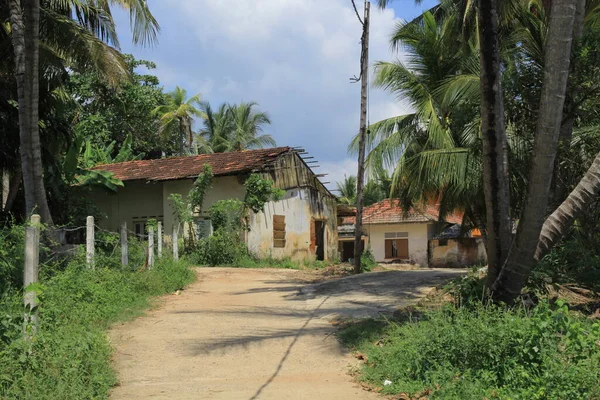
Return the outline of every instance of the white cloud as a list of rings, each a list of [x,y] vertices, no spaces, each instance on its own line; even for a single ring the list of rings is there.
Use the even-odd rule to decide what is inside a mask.
[[[360,101],[360,84],[351,84],[349,78],[359,73],[360,40],[361,28],[349,0],[183,0],[173,1],[153,0],[150,7],[163,25],[158,51],[144,56],[158,62],[157,74],[168,88],[179,85],[187,88],[190,93],[202,92],[204,98],[214,103],[256,100],[270,115],[274,125],[268,129],[279,145],[303,146],[321,162],[320,172],[328,172],[330,181],[342,180],[344,174],[356,173],[355,163],[346,152],[347,145],[358,130]],[[392,9],[381,10],[372,6],[370,61],[388,60],[397,57],[390,52],[389,38],[398,20]],[[397,101],[395,97],[373,87],[370,91],[370,122],[375,122],[380,119],[409,112],[410,107]],[[357,0],[357,5],[362,9],[362,2]]]

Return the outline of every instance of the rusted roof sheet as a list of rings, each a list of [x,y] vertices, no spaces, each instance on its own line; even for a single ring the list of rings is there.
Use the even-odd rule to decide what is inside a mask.
[[[437,222],[439,219],[439,207],[435,205],[429,205],[420,209],[411,208],[407,213],[401,207],[398,200],[394,199],[386,199],[363,209],[363,224],[388,224],[411,223],[420,223]],[[445,217],[444,220],[450,223],[458,224],[462,223],[462,215],[458,212]],[[355,217],[345,217],[342,224],[355,224]]]
[[[202,172],[205,164],[211,165],[215,176],[229,175],[261,169],[268,163],[285,153],[293,151],[291,147],[278,147],[266,149],[251,150],[223,153],[205,154],[193,156],[174,157],[154,160],[142,160],[100,165],[92,169],[110,171],[119,179],[123,181],[138,180],[158,181],[194,178]]]

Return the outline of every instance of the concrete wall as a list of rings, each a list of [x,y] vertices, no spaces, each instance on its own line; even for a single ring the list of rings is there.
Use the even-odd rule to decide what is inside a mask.
[[[311,227],[315,220],[321,220],[325,222],[324,237],[325,247],[324,251],[325,259],[334,260],[337,256],[337,236],[336,211],[335,204],[329,204],[329,199],[321,195],[316,191],[308,188],[287,190],[283,199],[277,202],[270,202],[265,205],[264,213],[250,213],[250,230],[247,236],[248,247],[251,252],[259,257],[288,258],[295,260],[315,259],[315,250],[311,245],[313,241]],[[285,247],[279,248],[274,247],[273,220],[274,215],[285,215]],[[322,210],[317,210],[312,206],[316,201],[323,205]]]
[[[365,228],[369,236],[370,247],[376,260],[379,262],[391,261],[385,259],[385,232],[408,232],[408,249],[410,262],[424,266],[428,266],[428,239],[434,230],[431,226],[435,224],[419,223],[411,223],[409,224],[382,224],[366,225]]]
[[[482,238],[459,238],[457,239],[447,239],[445,245],[441,245],[440,240],[430,240],[429,246],[430,262],[430,267],[459,267],[477,265],[484,265],[488,262],[485,248],[485,244]]]
[[[119,188],[117,193],[98,189],[91,191],[89,195],[94,201],[100,210],[107,217],[100,220],[100,225],[105,229],[118,232],[121,222],[127,222],[128,230],[133,230],[133,222],[146,220],[152,218],[162,221],[164,217],[163,212],[163,185],[161,182],[155,183],[148,183],[140,181],[126,182],[125,187]]]
[[[213,179],[212,186],[205,195],[201,216],[207,216],[209,208],[218,200],[229,199],[236,199],[243,200],[245,193],[245,189],[236,176],[224,176],[222,177],[217,177]],[[185,199],[193,185],[194,179],[181,180],[165,181],[163,187],[162,199],[163,197],[165,235],[171,235],[174,223],[173,210],[171,206],[171,201],[167,198],[174,193],[181,194]]]

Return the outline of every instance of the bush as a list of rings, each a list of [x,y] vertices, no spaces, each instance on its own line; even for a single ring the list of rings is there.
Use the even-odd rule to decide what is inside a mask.
[[[20,225],[14,225],[10,228],[0,229],[0,295],[11,287],[16,288],[22,287],[23,283],[24,244],[25,240],[25,227]]]
[[[363,271],[371,271],[374,267],[378,265],[372,252],[370,248],[366,248],[368,249],[364,250],[361,256],[361,266]]]
[[[390,394],[406,393],[414,397],[427,396],[431,399],[596,399],[600,397],[600,323],[572,316],[564,304],[553,310],[544,303],[528,314],[523,310],[508,311],[489,306],[480,306],[476,309],[448,308],[428,312],[423,319],[402,324],[385,322],[384,327],[371,323],[370,328],[360,330],[350,326],[338,333],[342,341],[366,354],[368,361],[362,369],[361,380],[382,388],[383,393]],[[392,381],[391,385],[382,386],[385,380]]]
[[[42,277],[39,294],[39,329],[33,340],[25,340],[22,335],[22,294],[14,289],[4,293],[0,300],[0,398],[22,399],[79,399],[106,398],[108,391],[116,382],[116,377],[110,366],[111,348],[105,332],[110,323],[136,316],[149,305],[149,297],[177,290],[193,280],[194,275],[185,261],[176,262],[167,258],[159,259],[153,269],[136,272],[129,269],[103,267],[119,263],[103,264],[109,255],[98,254],[95,270],[88,270],[83,257],[78,257],[69,263],[64,271]]]

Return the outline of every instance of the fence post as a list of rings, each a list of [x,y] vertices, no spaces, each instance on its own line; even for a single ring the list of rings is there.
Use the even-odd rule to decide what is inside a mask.
[[[31,225],[26,228],[25,258],[24,273],[24,304],[25,308],[24,325],[24,332],[26,336],[33,336],[37,330],[38,320],[36,307],[37,305],[37,294],[35,290],[27,287],[38,282],[39,249],[40,231],[40,215],[34,214],[31,218]]]
[[[173,258],[176,263],[179,259],[178,248],[178,225],[173,227],[172,236],[173,254]]]
[[[150,270],[154,264],[154,228],[153,226],[149,226],[148,231],[148,264]]]
[[[124,222],[121,225],[121,231],[120,235],[121,241],[121,261],[123,266],[127,266],[128,264],[128,241],[127,228],[127,224],[128,223]]]
[[[94,244],[95,239],[94,220],[94,216],[88,216],[86,222],[86,261],[88,268],[94,269],[94,257],[95,253]]]
[[[162,247],[163,243],[162,232],[162,222],[159,221],[157,225],[157,253],[159,260],[162,256]]]

